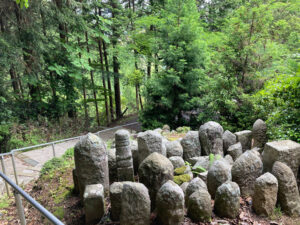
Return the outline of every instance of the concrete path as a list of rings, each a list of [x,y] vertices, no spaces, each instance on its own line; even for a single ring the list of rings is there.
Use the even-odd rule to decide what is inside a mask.
[[[46,147],[21,153],[16,153],[15,157],[15,161],[17,170],[19,185],[25,185],[31,181],[39,177],[40,171],[45,163],[49,160],[53,158],[52,145]],[[68,148],[74,147],[78,140],[79,139],[73,140],[55,144],[55,151],[57,158],[63,155]],[[15,181],[11,157],[9,157],[4,160],[6,170],[6,174],[14,181]],[[99,135],[105,142],[109,140],[114,138],[114,134],[120,127],[112,129],[99,133]],[[138,132],[142,129],[139,124],[133,124],[135,125],[125,126],[123,128],[127,129],[131,132]],[[0,194],[5,192],[5,187],[3,179],[0,178]],[[3,168],[0,168],[1,173]],[[130,123],[135,121],[130,121]]]

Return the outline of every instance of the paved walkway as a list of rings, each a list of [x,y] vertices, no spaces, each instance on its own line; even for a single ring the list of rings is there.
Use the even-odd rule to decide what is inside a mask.
[[[40,171],[44,164],[49,160],[53,158],[52,145],[43,148],[21,153],[16,153],[15,157],[15,161],[17,170],[19,185],[25,185],[31,181],[39,177]],[[79,139],[73,140],[55,144],[55,151],[57,158],[63,155],[68,148],[74,147],[78,140]],[[11,157],[9,157],[4,160],[6,170],[6,174],[14,181],[15,181],[12,163]],[[99,135],[105,142],[110,139],[114,138],[114,134],[120,127],[112,129],[99,133]],[[132,132],[133,131],[140,131],[140,125],[138,124],[127,126],[122,127]],[[0,177],[0,194],[5,191],[4,181]],[[128,123],[134,122],[133,120]],[[2,173],[2,168],[0,168],[0,169]]]

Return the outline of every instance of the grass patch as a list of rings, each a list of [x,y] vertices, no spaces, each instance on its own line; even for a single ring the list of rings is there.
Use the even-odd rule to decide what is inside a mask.
[[[5,195],[1,196],[0,199],[0,209],[4,209],[9,207],[12,201],[12,199],[10,199],[7,195],[6,193]]]
[[[64,218],[65,212],[63,207],[57,207],[53,214],[59,219],[62,220]]]
[[[71,148],[67,150],[62,157],[58,158],[56,157],[46,162],[41,170],[41,176],[48,175],[46,174],[50,174],[54,171],[60,168],[70,165],[70,163],[73,163],[74,152],[74,148]]]
[[[274,210],[272,215],[270,217],[271,220],[277,220],[281,218],[282,216],[282,211],[280,205],[279,205],[277,206],[276,206]]]

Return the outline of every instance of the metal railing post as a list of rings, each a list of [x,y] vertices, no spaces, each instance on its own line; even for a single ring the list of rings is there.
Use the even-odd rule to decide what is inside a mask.
[[[55,146],[53,142],[52,145],[53,157],[56,157],[55,148]]]
[[[3,156],[1,156],[1,162],[3,174],[5,174],[6,176],[6,171],[4,161]],[[8,197],[10,195],[9,190],[9,188],[7,182],[4,181],[6,189],[7,195]]]
[[[21,197],[19,193],[15,190],[14,189],[14,193],[13,191],[15,197],[17,209],[20,220],[21,225],[26,225],[26,222],[24,213],[24,209],[22,203]]]
[[[11,153],[12,162],[14,173],[16,184],[19,185],[17,173],[16,168],[14,156],[14,152]]]

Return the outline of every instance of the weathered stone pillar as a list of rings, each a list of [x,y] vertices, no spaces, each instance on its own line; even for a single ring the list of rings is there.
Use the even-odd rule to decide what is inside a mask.
[[[130,135],[128,131],[123,129],[124,130],[118,130],[115,134],[116,152],[117,172],[118,177],[118,181],[133,181],[134,177],[133,163],[131,150],[130,143]]]
[[[101,138],[89,132],[88,134],[81,138],[79,142],[76,144],[74,153],[76,172],[78,179],[80,194],[81,198],[83,197],[83,193],[86,185],[95,184],[101,184],[104,186],[104,190],[107,191],[109,190],[109,183],[108,164],[108,160],[106,148],[105,144]]]
[[[105,212],[105,203],[104,190],[102,184],[94,184],[92,185],[87,185],[84,192],[83,199],[84,204],[85,216],[86,224],[94,224],[100,221]]]

